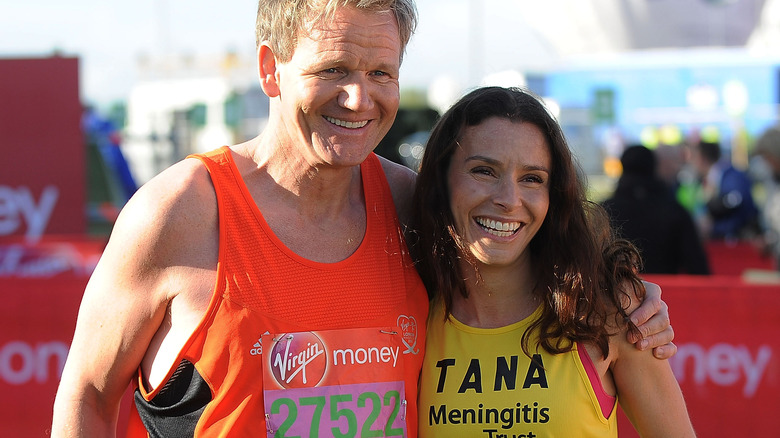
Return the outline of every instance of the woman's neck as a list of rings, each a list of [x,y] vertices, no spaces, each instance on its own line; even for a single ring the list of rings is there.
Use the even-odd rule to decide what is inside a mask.
[[[494,328],[503,327],[521,321],[533,313],[539,305],[538,295],[534,293],[535,279],[531,274],[530,263],[517,267],[506,267],[496,268],[480,265],[478,278],[471,265],[465,264],[463,270],[467,277],[466,282],[468,294],[467,298],[458,294],[454,294],[452,314],[459,321],[471,327],[486,328]]]

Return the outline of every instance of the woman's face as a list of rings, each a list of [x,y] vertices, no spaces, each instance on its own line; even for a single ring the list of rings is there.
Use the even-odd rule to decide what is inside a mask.
[[[551,156],[546,140],[539,128],[530,123],[512,122],[504,118],[492,117],[478,125],[466,128],[452,158],[448,172],[448,183],[451,209],[458,232],[475,258],[480,264],[492,266],[512,266],[528,262],[527,247],[542,225],[549,207],[549,187],[551,167]]]

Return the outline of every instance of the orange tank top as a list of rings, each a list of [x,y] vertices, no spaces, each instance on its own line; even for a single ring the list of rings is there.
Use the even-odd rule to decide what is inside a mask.
[[[319,263],[302,258],[288,249],[267,225],[237,170],[229,148],[225,147],[195,157],[205,163],[214,185],[218,205],[219,247],[217,278],[213,296],[205,316],[180,353],[178,363],[162,386],[146,392],[140,374],[128,436],[309,436],[353,436],[368,432],[370,436],[417,436],[417,383],[423,357],[428,306],[427,295],[409,256],[383,170],[378,157],[372,153],[361,166],[367,221],[364,239],[355,253],[338,263]]]

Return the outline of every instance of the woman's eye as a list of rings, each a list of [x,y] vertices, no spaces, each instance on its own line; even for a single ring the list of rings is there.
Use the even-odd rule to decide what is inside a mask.
[[[473,168],[472,173],[484,175],[493,175],[493,171],[489,168],[481,167],[477,167],[479,168]]]

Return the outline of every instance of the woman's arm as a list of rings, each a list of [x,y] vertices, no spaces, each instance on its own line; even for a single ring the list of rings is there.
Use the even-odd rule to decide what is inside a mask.
[[[622,333],[610,338],[610,349],[616,353],[610,365],[610,369],[616,386],[620,405],[635,428],[644,437],[696,437],[692,426],[681,390],[668,361],[655,359],[649,350],[639,350],[629,343],[627,333]],[[638,306],[638,300],[634,297],[629,312]],[[625,327],[620,331],[627,332]]]

